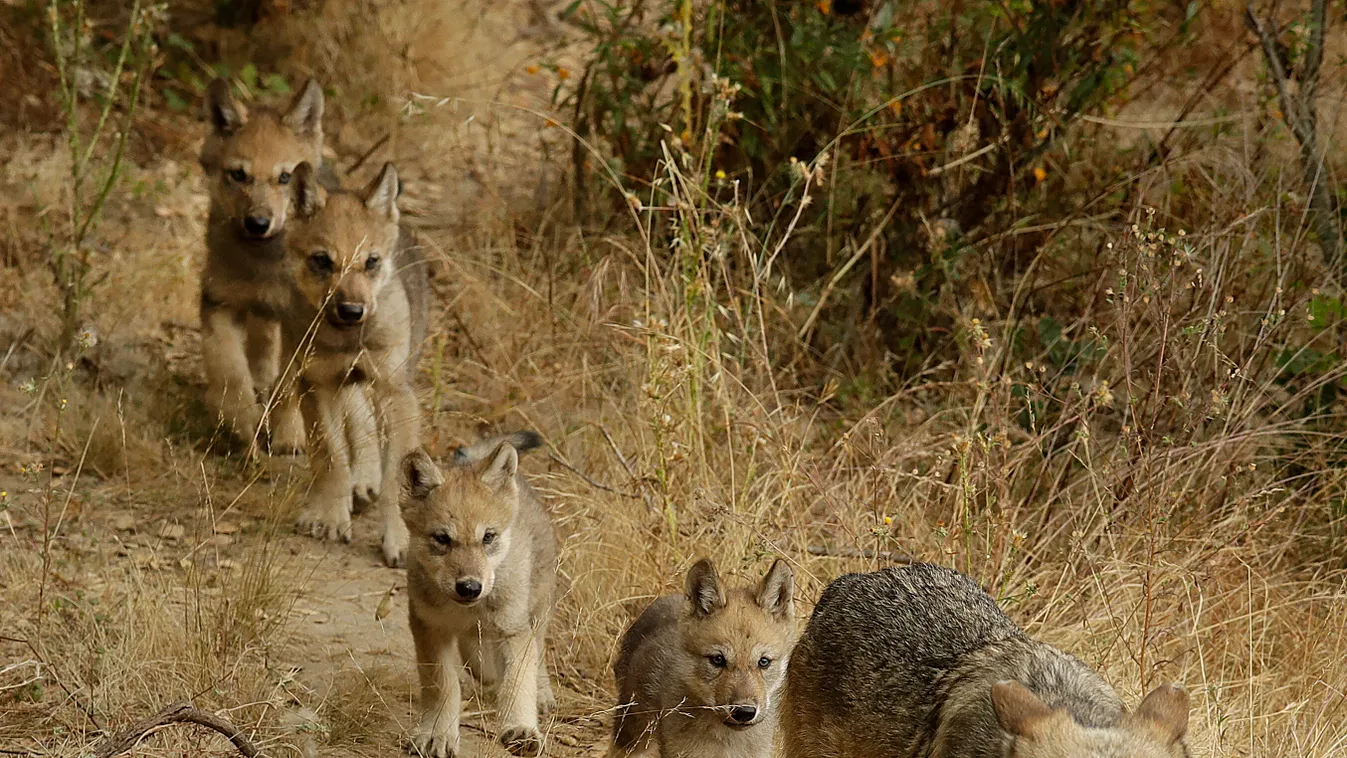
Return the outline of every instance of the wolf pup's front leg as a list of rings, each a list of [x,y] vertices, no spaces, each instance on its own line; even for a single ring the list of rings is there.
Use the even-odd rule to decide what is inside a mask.
[[[255,445],[261,419],[261,408],[257,401],[246,349],[246,332],[243,318],[230,308],[202,306],[202,343],[204,371],[208,385],[206,400],[208,407],[223,423],[234,439],[251,447]]]
[[[352,490],[355,504],[362,507],[375,503],[378,499],[382,484],[383,468],[381,460],[382,446],[378,424],[373,405],[370,400],[368,388],[363,385],[353,385],[344,388],[341,397],[345,421],[346,436],[351,452],[351,468]]]
[[[409,619],[416,651],[418,674],[421,688],[420,701],[421,714],[419,724],[412,732],[408,746],[409,751],[426,758],[454,758],[458,752],[461,709],[461,687],[459,672],[462,666],[457,640],[428,626],[413,614]]]
[[[379,496],[379,506],[384,525],[382,548],[386,564],[391,567],[401,566],[405,563],[409,534],[400,509],[399,494],[400,466],[405,457],[419,446],[421,413],[418,401],[409,384],[391,381],[382,392],[376,393],[376,397],[383,396],[382,411],[387,434],[387,441],[383,463],[383,479]]]
[[[521,633],[506,637],[503,641],[505,664],[504,676],[497,697],[497,708],[501,711],[504,723],[499,736],[500,741],[512,754],[520,756],[538,756],[542,752],[543,738],[539,729],[538,708],[538,685],[542,651],[540,640],[531,628]]]
[[[352,501],[348,453],[338,398],[330,389],[313,386],[302,389],[301,406],[308,431],[309,454],[314,480],[307,505],[296,524],[299,531],[321,539],[350,541]]]

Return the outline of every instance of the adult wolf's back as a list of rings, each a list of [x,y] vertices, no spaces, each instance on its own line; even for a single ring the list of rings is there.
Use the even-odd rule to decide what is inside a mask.
[[[826,588],[791,659],[787,678],[783,726],[787,758],[826,758],[872,756],[900,758],[1183,758],[1189,700],[1182,689],[1165,685],[1151,692],[1135,713],[1127,714],[1113,689],[1086,664],[1026,635],[972,579],[958,572],[928,563],[840,577]]]

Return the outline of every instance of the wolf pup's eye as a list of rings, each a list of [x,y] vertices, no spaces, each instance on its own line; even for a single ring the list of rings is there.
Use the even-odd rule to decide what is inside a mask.
[[[309,268],[317,275],[324,276],[331,274],[334,269],[334,263],[329,254],[325,251],[317,251],[310,255],[308,261]]]
[[[773,660],[765,655],[758,660],[758,667],[761,669],[765,669],[769,668]]]
[[[370,272],[376,270],[380,263],[380,257],[376,254],[372,254],[365,260],[365,271]]]
[[[725,668],[727,665],[727,660],[723,654],[715,653],[706,657],[713,667],[718,668]]]
[[[445,547],[451,547],[453,543],[453,540],[447,532],[435,532],[432,536],[433,541],[439,545]]]
[[[228,177],[232,180],[239,183],[245,183],[248,179],[248,174],[243,168],[236,168],[227,172]]]
[[[278,177],[278,183],[282,185],[288,184],[291,178],[291,174],[288,172],[281,172]]]
[[[482,538],[482,545],[491,545],[495,541],[497,534],[493,531],[488,530],[484,534]]]

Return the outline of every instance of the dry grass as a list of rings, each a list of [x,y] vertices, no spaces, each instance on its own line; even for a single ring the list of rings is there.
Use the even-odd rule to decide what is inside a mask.
[[[1293,388],[1278,380],[1285,351],[1333,350],[1337,332],[1308,322],[1309,287],[1338,292],[1267,188],[1295,168],[1262,155],[1252,170],[1232,142],[1192,153],[1185,171],[1211,181],[1206,219],[1182,237],[1160,228],[1183,203],[1155,189],[1127,222],[1087,230],[1102,251],[1064,296],[1080,310],[1067,335],[1108,345],[1106,355],[1074,374],[1015,346],[1035,278],[1006,313],[953,306],[961,352],[893,391],[866,392],[860,370],[841,369],[795,337],[811,312],[771,270],[775,240],[737,208],[712,202],[680,161],[664,168],[686,207],[633,213],[618,233],[590,234],[553,221],[554,214],[509,214],[538,188],[538,123],[504,106],[476,133],[456,105],[397,120],[393,155],[414,167],[407,198],[439,263],[434,333],[421,369],[430,445],[441,448],[481,426],[538,428],[563,466],[536,455],[524,465],[549,502],[562,536],[563,587],[549,657],[563,688],[561,719],[580,728],[580,748],[600,744],[612,693],[607,669],[616,637],[647,598],[673,590],[695,556],[712,554],[730,574],[755,577],[775,554],[796,567],[802,609],[840,572],[878,568],[898,554],[952,565],[976,575],[1033,632],[1098,666],[1130,702],[1159,680],[1182,680],[1192,690],[1194,755],[1326,758],[1347,751],[1347,580],[1339,402],[1305,414],[1302,403],[1342,372]],[[387,754],[409,717],[411,664],[338,665],[330,681],[314,681],[293,664],[307,640],[293,603],[327,576],[301,559],[316,547],[282,534],[305,482],[278,463],[261,474],[212,453],[195,404],[193,277],[202,217],[198,174],[188,152],[132,169],[147,189],[114,197],[99,236],[115,253],[98,258],[97,355],[63,368],[42,352],[57,330],[36,239],[22,238],[19,264],[5,271],[22,295],[0,305],[0,357],[30,325],[36,330],[6,361],[0,448],[0,662],[36,662],[0,675],[0,748],[72,756],[109,729],[183,696],[223,713],[284,755],[295,741],[286,714],[295,703],[318,711],[329,750]],[[410,0],[363,26],[321,31],[299,66],[360,69],[341,85],[362,92],[372,71],[387,74],[393,91],[479,96],[483,82],[507,81],[497,67],[475,80],[465,74],[508,40],[509,13],[455,28],[455,40],[486,29],[470,53],[430,54],[439,33]],[[7,206],[26,213],[61,202],[61,149],[43,137],[12,133],[0,172]],[[185,730],[156,736],[147,755],[222,745]],[[414,45],[395,71],[370,63],[389,37]],[[713,255],[653,247],[670,224]],[[340,119],[360,114],[354,94],[337,98]],[[300,18],[265,33],[293,40]],[[350,142],[368,144],[379,127],[360,127]]]

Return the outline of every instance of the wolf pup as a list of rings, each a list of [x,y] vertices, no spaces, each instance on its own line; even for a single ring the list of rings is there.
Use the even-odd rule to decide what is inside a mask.
[[[390,567],[403,564],[408,534],[399,511],[399,465],[406,454],[420,444],[420,408],[412,384],[426,332],[429,286],[425,259],[411,232],[399,229],[398,175],[390,162],[362,192],[327,191],[317,180],[311,163],[297,165],[292,180],[297,215],[285,237],[288,278],[293,289],[283,326],[285,352],[296,356],[293,377],[298,387],[314,479],[308,505],[299,520],[298,529],[320,538],[349,540],[353,502],[351,462],[371,458],[367,451],[379,449],[379,434],[342,434],[370,412],[366,398],[372,400],[383,427],[383,466],[378,501],[383,520],[383,556]]]
[[[793,571],[779,558],[756,588],[725,589],[710,559],[702,558],[688,570],[684,594],[657,598],[625,632],[614,668],[619,700],[615,712],[611,758],[656,754],[663,758],[766,758],[771,754],[776,723],[776,694],[784,676],[795,629],[793,613]]]
[[[258,107],[252,112],[233,98],[228,81],[216,78],[206,92],[206,107],[212,127],[199,160],[209,180],[210,210],[206,236],[207,256],[201,283],[202,342],[208,407],[223,419],[232,435],[253,450],[262,433],[264,407],[257,396],[273,393],[281,361],[280,317],[290,297],[285,278],[283,241],[295,169],[301,162],[322,165],[324,93],[315,81],[308,81],[284,113]],[[274,452],[297,452],[304,444],[298,407],[292,395],[282,395],[271,422],[270,448]]]
[[[462,695],[459,673],[464,666],[494,694],[504,724],[498,738],[514,755],[537,756],[543,747],[538,710],[549,710],[555,702],[542,654],[553,607],[558,561],[554,527],[533,489],[517,472],[518,454],[541,444],[537,434],[526,432],[485,441],[460,450],[448,467],[440,469],[423,450],[413,452],[402,462],[403,516],[411,532],[407,578],[410,624],[415,645],[421,690],[421,718],[409,741],[408,750],[429,758],[450,758],[458,754]]]
[[[1178,686],[1163,685],[1149,693],[1134,712],[1126,713],[1116,693],[1097,673],[1076,658],[1028,637],[972,579],[949,568],[920,563],[873,573],[844,575],[827,586],[793,654],[786,686],[783,725],[787,758],[828,758],[877,755],[910,758],[1185,758],[1189,696]]]

